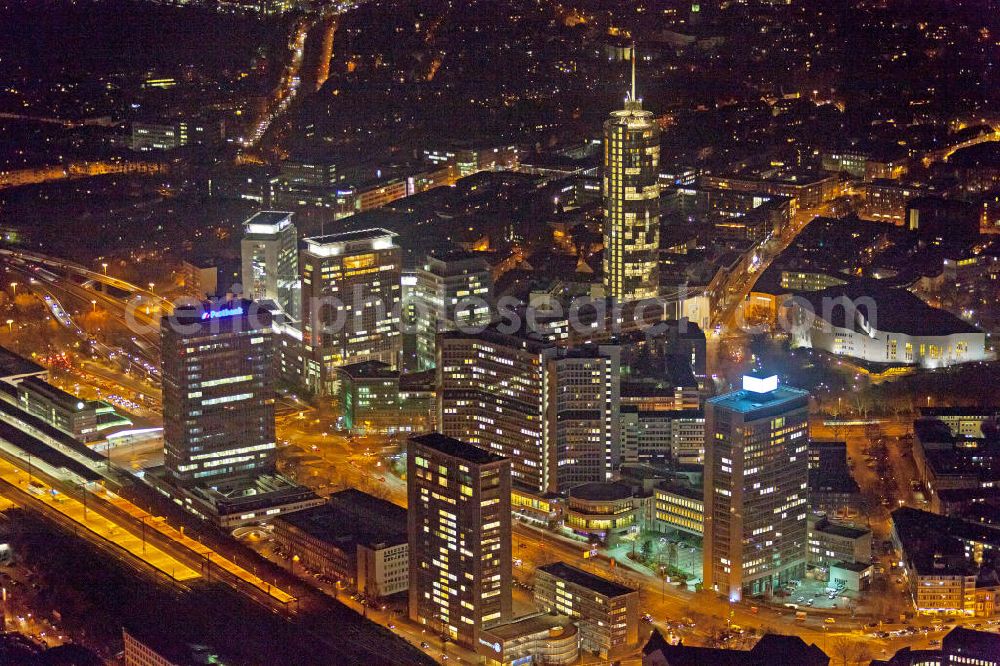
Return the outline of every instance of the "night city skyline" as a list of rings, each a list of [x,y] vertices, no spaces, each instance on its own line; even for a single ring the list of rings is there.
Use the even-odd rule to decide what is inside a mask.
[[[0,658],[2,666],[338,666],[342,665],[585,666],[1000,666],[1000,2],[991,0],[376,0],[8,0],[0,5]]]

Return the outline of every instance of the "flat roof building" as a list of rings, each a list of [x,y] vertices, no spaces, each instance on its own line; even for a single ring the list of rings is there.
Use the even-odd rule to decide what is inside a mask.
[[[996,612],[996,586],[983,590],[981,596],[977,583],[983,561],[1000,550],[1000,531],[964,520],[946,517],[906,507],[892,511],[892,540],[899,551],[907,573],[906,577],[917,612],[923,614],[939,614],[990,617]]]
[[[401,249],[396,245],[394,232],[376,228],[330,234],[305,239],[300,258],[302,278],[302,321],[303,343],[307,359],[306,383],[321,394],[332,394],[335,367],[368,360],[377,360],[396,367],[400,350]]]
[[[437,432],[413,437],[409,441],[407,468],[409,555],[409,615],[412,620],[448,635],[451,639],[473,650],[478,649],[483,630],[510,620],[512,608],[511,505],[510,460]]]
[[[800,347],[813,348],[875,364],[894,364],[933,368],[986,360],[985,333],[968,323],[943,310],[932,307],[906,289],[886,287],[871,279],[830,287],[820,291],[800,293],[792,302],[793,344]]]
[[[259,301],[268,300],[275,302],[290,320],[298,321],[301,315],[301,290],[298,263],[298,234],[290,212],[262,211],[256,213],[244,223],[244,235],[241,242],[242,276],[244,294],[247,298]]]
[[[101,439],[111,428],[124,428],[132,425],[131,421],[118,413],[110,403],[98,400],[83,400],[45,381],[38,376],[29,376],[17,382],[17,392],[19,403],[27,411],[82,442],[89,442]]]
[[[746,597],[772,593],[788,581],[800,578],[805,574],[808,501],[807,495],[808,475],[807,451],[809,394],[801,390],[779,385],[777,377],[745,376],[742,389],[709,399],[706,403],[704,566],[704,585],[735,601]]]
[[[407,509],[355,489],[348,489],[330,495],[326,504],[285,516],[275,521],[275,540],[291,554],[300,558],[302,565],[332,577],[370,598],[376,599],[405,591],[409,584],[407,518]]]
[[[557,492],[582,483],[608,480],[620,461],[619,385],[618,345],[587,345],[568,350],[531,334],[507,334],[493,325],[478,333],[446,332],[439,335],[437,372],[438,398],[438,423],[442,432],[511,459],[513,483],[533,493]]]
[[[537,663],[555,666],[574,663],[579,657],[579,631],[570,618],[564,615],[554,615],[546,613],[526,616],[501,625],[496,625],[483,631],[477,651],[484,658],[486,666],[512,666],[531,663]]]
[[[702,537],[704,532],[704,490],[678,481],[672,482],[663,482],[654,489],[654,515],[658,531],[663,531],[671,529]]]
[[[581,649],[595,652],[607,659],[626,654],[633,649],[638,641],[638,591],[584,571],[563,562],[557,562],[537,567],[535,574],[534,600],[537,606],[543,610],[567,615],[575,620],[579,629]]]
[[[833,522],[824,516],[811,514],[808,520],[808,561],[810,565],[827,567],[833,563],[840,562],[870,564],[872,555],[872,535],[871,530]]]
[[[462,251],[430,253],[423,264],[414,273],[414,283],[412,292],[413,322],[415,329],[415,356],[413,367],[417,370],[426,370],[436,365],[436,337],[439,332],[455,329],[460,326],[474,327],[488,324],[492,318],[492,297],[493,281],[488,264],[481,253]]]
[[[274,376],[272,365],[273,344],[270,312],[255,302],[242,300],[225,303],[179,308],[161,320],[162,375],[165,461],[166,468],[178,485],[207,487],[238,480],[245,480],[275,471],[276,449],[274,414]]]

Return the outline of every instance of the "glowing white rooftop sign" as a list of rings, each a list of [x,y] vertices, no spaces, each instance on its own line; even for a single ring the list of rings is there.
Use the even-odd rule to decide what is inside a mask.
[[[766,377],[757,377],[744,374],[742,382],[743,390],[758,393],[768,393],[777,389],[778,385],[778,379],[777,375],[773,375]]]

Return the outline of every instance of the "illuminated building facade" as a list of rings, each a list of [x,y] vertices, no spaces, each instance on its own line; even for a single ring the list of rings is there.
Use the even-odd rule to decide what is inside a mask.
[[[407,469],[409,553],[409,615],[412,620],[444,633],[461,645],[476,649],[483,628],[509,621],[512,611],[511,499],[510,461],[467,443],[436,433],[410,438]]]
[[[553,346],[539,339],[504,334],[490,328],[479,334],[467,335],[457,331],[442,333],[439,338],[437,363],[438,421],[441,432],[510,459],[512,480],[515,484],[542,493],[556,490],[555,457],[545,425],[546,398],[549,378],[546,372],[546,359],[556,353]]]
[[[416,359],[415,370],[423,370],[433,368],[436,362],[436,337],[438,332],[455,329],[460,326],[484,326],[491,321],[491,294],[493,283],[487,263],[480,254],[464,251],[453,251],[445,253],[428,255],[423,266],[416,270],[413,297]]]
[[[185,146],[194,145],[217,144],[221,142],[222,136],[221,128],[210,123],[190,122],[183,121],[175,122],[147,122],[137,121],[132,124],[129,146],[131,150],[139,152],[172,150]]]
[[[615,345],[589,345],[567,351],[535,336],[505,334],[492,327],[474,335],[451,330],[438,336],[438,421],[442,432],[511,459],[513,481],[518,487],[538,493],[556,492],[583,483],[608,480],[621,458],[619,406],[619,348]]]
[[[334,205],[336,188],[343,177],[339,172],[335,163],[327,160],[297,159],[290,159],[282,162],[279,167],[279,174],[270,181],[270,193],[271,205],[287,209],[299,207],[324,207],[329,208]]]
[[[576,620],[580,634],[580,646],[582,650],[591,651],[606,659],[620,656],[633,649],[638,640],[638,613],[639,591],[560,562],[537,567],[535,575],[534,601],[539,608],[547,612],[556,612],[567,615]]]
[[[588,345],[568,350],[560,350],[558,356],[549,360],[547,369],[551,377],[552,393],[549,400],[549,414],[546,421],[556,448],[556,482],[560,491],[582,484],[610,480],[621,459],[620,378],[620,348],[616,345]]]
[[[704,527],[704,505],[702,489],[679,482],[664,482],[658,487],[654,489],[654,506],[656,526],[661,532],[671,529],[688,533],[699,537],[703,537]]]
[[[603,269],[606,295],[622,302],[652,298],[658,296],[659,204],[658,168],[660,132],[651,112],[642,109],[642,104],[635,94],[634,48],[633,50],[632,90],[623,110],[613,111],[604,125],[604,162],[603,193],[605,200],[604,250]]]
[[[704,585],[735,601],[751,596],[771,593],[790,580],[804,576],[807,552],[808,476],[808,392],[778,385],[777,376],[762,378],[746,376],[742,389],[715,397],[706,402],[706,431],[704,481]]]
[[[378,433],[423,432],[434,430],[433,413],[436,409],[433,373],[429,372],[418,375],[402,375],[382,362],[369,361],[337,367],[337,394],[341,410],[342,426],[350,432],[359,434]]]
[[[162,372],[165,460],[166,468],[178,484],[184,486],[213,486],[222,482],[251,478],[274,472],[276,457],[274,410],[273,344],[270,312],[256,303],[244,300],[225,303],[213,308],[203,307],[178,308],[161,322]]]
[[[327,235],[305,239],[305,248],[300,256],[302,275],[302,320],[303,342],[307,357],[306,384],[324,394],[331,394],[335,367],[370,360],[380,361],[396,368],[400,347],[400,328],[401,250],[395,243],[395,234],[384,229],[369,229]]]
[[[820,349],[832,354],[850,357],[877,364],[895,364],[931,368],[946,367],[963,363],[982,361],[988,358],[985,333],[966,321],[944,310],[932,307],[907,290],[884,287],[876,281],[864,281],[834,286],[818,291],[800,293],[799,298],[792,302],[790,311],[793,323],[792,346]]]
[[[244,223],[244,236],[241,242],[242,275],[244,294],[247,298],[259,301],[268,300],[274,301],[290,319],[297,321],[300,315],[301,299],[298,265],[298,241],[297,230],[292,221],[292,212],[261,211],[255,214]]]

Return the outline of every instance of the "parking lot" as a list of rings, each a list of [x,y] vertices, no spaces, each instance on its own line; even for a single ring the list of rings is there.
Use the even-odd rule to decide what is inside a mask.
[[[827,610],[834,609],[847,610],[858,605],[858,593],[845,590],[830,583],[806,578],[802,580],[793,590],[789,590],[788,596],[779,599],[788,608],[790,604],[796,606],[798,610]]]

